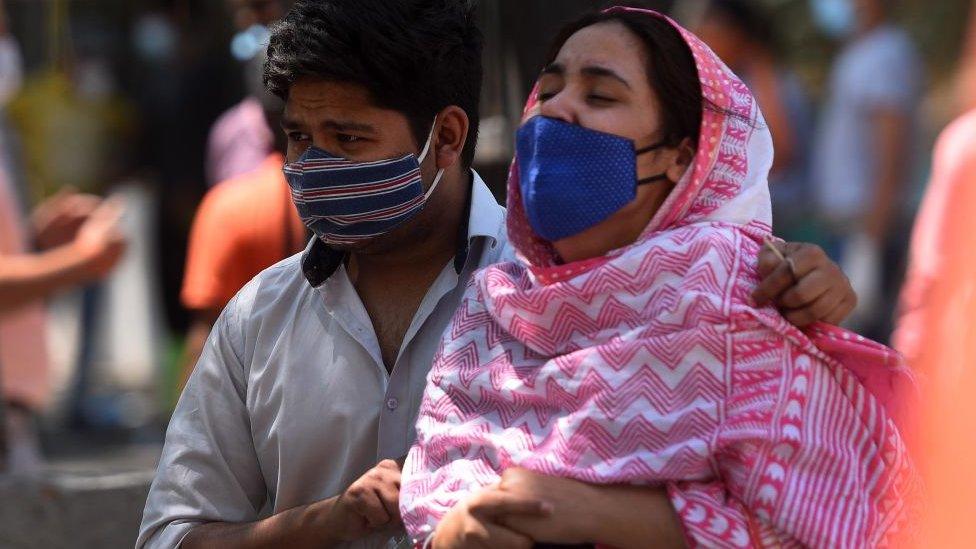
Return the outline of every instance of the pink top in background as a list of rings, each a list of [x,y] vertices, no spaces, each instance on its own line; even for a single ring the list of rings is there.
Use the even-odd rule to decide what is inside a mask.
[[[260,103],[256,98],[248,97],[221,115],[212,127],[208,142],[206,174],[210,186],[249,172],[259,167],[273,150],[274,140],[272,130],[269,128]]]
[[[35,409],[43,407],[49,399],[50,387],[48,366],[45,311],[43,303],[38,301],[6,313],[0,312],[0,390],[7,401],[14,401]],[[0,166],[0,262],[3,256],[21,254],[27,251],[27,236],[24,229],[24,223],[12,185],[3,166]]]

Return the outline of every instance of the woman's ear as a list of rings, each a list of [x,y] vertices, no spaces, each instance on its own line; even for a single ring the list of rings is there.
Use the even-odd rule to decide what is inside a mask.
[[[677,153],[674,157],[671,164],[666,172],[669,180],[676,183],[682,178],[687,170],[691,165],[695,157],[696,151],[690,138],[684,138],[677,149]]]

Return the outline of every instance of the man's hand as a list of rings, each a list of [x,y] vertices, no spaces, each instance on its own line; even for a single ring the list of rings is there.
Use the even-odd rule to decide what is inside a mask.
[[[492,486],[475,493],[466,500],[456,505],[438,524],[432,544],[432,549],[492,549],[496,548],[529,549],[534,546],[534,540],[530,537],[514,531],[503,525],[503,521],[519,517],[543,519],[551,515],[552,510],[549,504],[538,498],[524,496],[500,490],[497,486]]]
[[[337,536],[341,541],[355,541],[375,531],[398,526],[401,522],[398,499],[400,487],[401,469],[397,462],[392,460],[384,460],[367,472],[350,486],[344,493],[339,496],[331,510],[330,522],[336,530]]]
[[[74,239],[79,229],[103,201],[97,196],[79,193],[67,189],[63,189],[37,206],[32,213],[31,218],[34,239],[39,249],[44,250],[67,244]]]
[[[759,307],[774,302],[789,322],[802,328],[819,321],[837,325],[847,317],[857,304],[857,296],[847,278],[838,265],[833,262],[819,246],[805,243],[772,243],[787,260],[784,261],[773,251],[764,246],[759,257],[759,274],[764,278],[753,293],[753,297]]]

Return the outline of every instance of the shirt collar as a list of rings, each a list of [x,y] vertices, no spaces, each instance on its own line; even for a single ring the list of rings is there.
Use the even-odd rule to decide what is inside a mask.
[[[468,195],[467,208],[469,213],[466,222],[458,229],[467,235],[466,239],[458,239],[458,247],[454,260],[455,273],[460,274],[467,261],[471,245],[478,239],[487,239],[492,245],[497,244],[500,232],[504,230],[505,212],[478,173],[471,169],[471,191]],[[334,274],[345,258],[345,253],[333,249],[317,238],[313,237],[303,253],[301,263],[303,274],[311,286],[318,287]]]

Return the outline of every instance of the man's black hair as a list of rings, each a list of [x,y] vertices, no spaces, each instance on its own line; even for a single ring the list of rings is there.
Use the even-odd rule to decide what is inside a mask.
[[[470,128],[462,154],[463,167],[470,167],[476,147],[482,77],[482,36],[476,24],[473,0],[298,0],[282,21],[273,26],[264,76],[265,84],[272,93],[286,100],[291,86],[297,79],[307,76],[364,86],[377,106],[398,111],[406,116],[418,144],[425,141],[436,113],[453,104],[464,110],[470,121]]]

